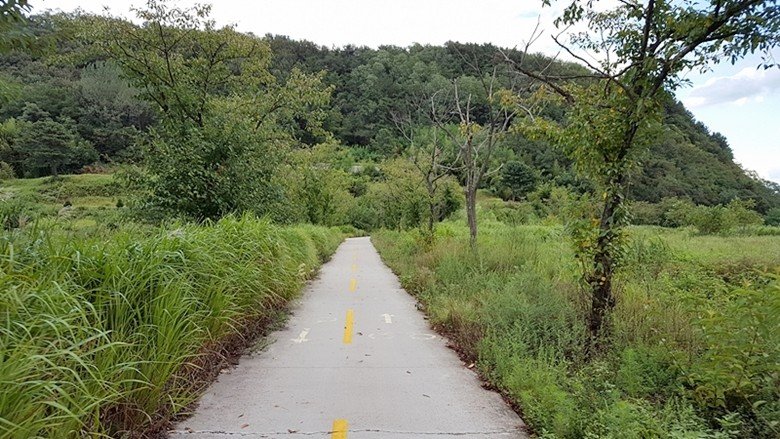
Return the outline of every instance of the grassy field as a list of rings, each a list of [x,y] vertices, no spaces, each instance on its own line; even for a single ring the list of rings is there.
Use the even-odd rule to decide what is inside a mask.
[[[597,358],[585,358],[587,301],[583,294],[576,263],[563,227],[551,225],[511,225],[489,220],[481,222],[478,257],[469,250],[467,230],[459,221],[440,224],[432,246],[417,232],[381,231],[372,237],[384,259],[401,277],[403,285],[422,302],[434,325],[453,339],[487,379],[518,404],[526,421],[541,438],[775,438],[780,430],[780,283],[777,276],[780,265],[780,236],[699,236],[689,229],[631,228],[627,256],[618,283],[619,302],[612,318],[611,349]]]
[[[116,210],[116,187],[109,176],[70,176],[60,180],[17,180],[3,187],[5,229],[0,236],[0,377],[0,438],[56,437],[63,438],[134,435],[164,429],[172,417],[196,397],[210,377],[226,366],[225,357],[240,349],[282,314],[285,304],[299,292],[305,280],[330,256],[344,236],[340,230],[313,226],[277,226],[252,217],[230,217],[203,225],[172,223],[157,228],[128,221],[105,221]],[[68,199],[80,215],[66,215],[59,212]]]
[[[98,225],[117,225],[123,221],[123,209],[117,209],[117,205],[121,206],[127,201],[128,193],[110,174],[83,174],[81,175],[66,175],[58,178],[46,177],[31,179],[17,179],[3,181],[0,185],[0,215],[7,224],[2,225],[7,228],[34,222],[72,229],[96,229]]]
[[[114,206],[121,195],[126,195],[125,191],[114,179],[113,174],[82,174],[78,175],[67,175],[56,178],[50,177],[45,177],[30,179],[16,179],[3,181],[0,190],[0,199],[7,200],[18,197],[32,205],[54,208],[61,207],[67,201],[71,201],[75,207],[93,208],[108,205]]]

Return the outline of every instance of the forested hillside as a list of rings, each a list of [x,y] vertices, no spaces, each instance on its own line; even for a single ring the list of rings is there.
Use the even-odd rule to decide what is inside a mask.
[[[83,30],[106,18],[60,14],[32,17],[31,28],[36,36],[30,50],[9,52],[0,56],[0,79],[4,85],[3,104],[0,108],[0,159],[6,172],[21,176],[40,176],[63,172],[76,172],[92,165],[141,161],[143,134],[157,123],[158,113],[122,75],[120,68],[94,48],[96,35]],[[378,49],[359,47],[327,48],[281,36],[264,36],[271,50],[269,71],[282,83],[297,69],[310,74],[324,72],[323,83],[331,88],[330,106],[324,109],[321,131],[307,129],[307,120],[296,118],[298,128],[289,128],[303,144],[313,145],[321,142],[331,133],[339,143],[349,148],[353,162],[364,162],[394,157],[408,151],[410,143],[404,132],[405,124],[413,120],[434,125],[427,117],[430,97],[445,85],[457,81],[468,84],[495,72],[498,83],[521,94],[527,92],[506,66],[504,55],[515,60],[523,54],[489,45],[450,43],[443,46],[382,47]],[[706,205],[725,204],[735,199],[754,200],[756,210],[764,214],[780,204],[780,188],[735,164],[727,140],[695,120],[682,104],[667,96],[664,131],[644,154],[641,170],[633,175],[629,193],[635,200],[656,203],[671,196]],[[500,161],[513,163],[480,184],[505,198],[517,198],[507,183],[518,170],[529,168],[535,187],[544,183],[586,191],[593,186],[574,175],[570,161],[545,140],[531,140],[512,130],[501,142]],[[577,64],[554,62],[546,70],[562,75],[585,70]],[[545,67],[551,60],[535,54],[529,64]],[[562,109],[547,109],[548,115],[559,120],[566,116]],[[474,117],[481,123],[487,113],[478,107]],[[46,139],[47,148],[35,139]]]
[[[275,74],[282,75],[296,66],[311,72],[327,70],[326,81],[335,86],[333,101],[334,113],[328,120],[329,127],[343,143],[379,155],[392,154],[404,146],[392,115],[406,112],[425,95],[425,86],[444,80],[451,81],[462,76],[476,76],[500,66],[504,61],[498,54],[505,52],[516,58],[520,56],[518,52],[489,45],[463,44],[452,42],[442,46],[382,47],[376,50],[364,47],[328,48],[282,36],[266,36],[273,50]],[[758,210],[764,212],[771,206],[780,206],[780,188],[777,184],[765,181],[735,164],[727,139],[695,120],[682,104],[669,96],[666,105],[666,130],[659,142],[655,143],[644,159],[644,169],[637,175],[631,193],[637,200],[657,202],[666,197],[687,197],[697,204],[713,204],[726,203],[736,197],[756,199]],[[516,157],[540,170],[543,178],[561,184],[571,184],[574,178],[569,163],[544,142],[532,142],[519,136],[506,141]],[[561,75],[584,69],[578,65],[555,62],[548,70]],[[545,65],[550,59],[539,56],[533,64]]]

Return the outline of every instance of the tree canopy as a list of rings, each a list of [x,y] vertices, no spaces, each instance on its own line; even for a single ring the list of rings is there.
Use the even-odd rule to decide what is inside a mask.
[[[103,163],[141,162],[145,134],[175,113],[196,125],[217,99],[223,101],[248,74],[231,70],[234,61],[259,70],[248,84],[268,99],[255,99],[255,120],[272,110],[263,123],[284,127],[284,134],[307,146],[326,141],[328,134],[351,151],[356,160],[379,159],[403,155],[409,146],[397,126],[398,115],[414,115],[416,124],[432,125],[424,112],[426,97],[456,81],[464,85],[478,80],[474,65],[489,73],[498,66],[497,80],[504,89],[518,79],[508,71],[502,54],[538,70],[549,65],[548,72],[563,77],[590,72],[578,63],[551,62],[546,56],[501,48],[487,44],[448,43],[441,46],[428,45],[328,48],[282,36],[255,37],[215,26],[202,18],[184,41],[149,58],[147,65],[130,57],[146,52],[141,39],[150,28],[114,18],[75,13],[61,13],[30,16],[27,26],[34,39],[35,51],[10,49],[0,56],[0,78],[8,99],[0,110],[0,120],[20,119],[27,103],[35,103],[55,120],[70,118],[78,138],[91,142]],[[735,162],[726,140],[696,120],[671,94],[664,92],[661,133],[638,158],[645,165],[631,176],[628,194],[634,200],[656,202],[669,197],[682,197],[703,205],[725,204],[735,198],[755,200],[757,210],[763,213],[780,205],[777,187],[744,170]],[[539,182],[567,186],[580,193],[593,187],[573,170],[572,161],[544,139],[533,139],[510,131],[502,141],[500,159],[526,163],[537,171]],[[18,176],[37,176],[51,171],[30,168],[24,156],[0,152],[0,160],[9,164]],[[324,95],[297,96],[293,86],[310,84],[318,80],[330,93],[329,104],[323,104]],[[169,58],[176,82],[166,81],[165,52],[186,52],[189,46],[197,52]],[[542,116],[562,121],[568,112],[563,106],[544,106]],[[497,174],[482,181],[479,187],[500,191],[500,178]],[[123,44],[128,51],[126,59],[111,57],[105,51],[116,54],[118,41],[132,39]],[[475,122],[485,124],[484,107],[474,107]],[[201,83],[208,70],[214,74],[206,88],[188,85]],[[139,82],[138,72],[149,73],[150,81]],[[291,104],[285,109],[273,109],[281,100]],[[168,40],[177,32],[168,28],[162,36]],[[208,91],[209,99],[191,91],[196,89]],[[231,40],[229,48],[213,44]],[[114,26],[114,33],[100,33]],[[209,54],[218,55],[209,63]],[[520,93],[532,92],[521,87]]]

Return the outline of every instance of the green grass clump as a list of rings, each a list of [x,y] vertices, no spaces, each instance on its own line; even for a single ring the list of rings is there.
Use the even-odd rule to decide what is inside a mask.
[[[688,229],[630,227],[625,259],[617,281],[618,304],[612,315],[609,349],[595,357],[584,355],[589,337],[585,326],[588,305],[569,240],[560,226],[508,225],[489,218],[480,224],[479,251],[476,255],[469,249],[467,228],[451,222],[441,223],[432,244],[417,231],[380,231],[373,238],[386,262],[400,275],[403,285],[422,302],[434,325],[446,333],[472,358],[483,375],[520,406],[524,418],[542,438],[777,438],[780,424],[780,280],[774,275],[780,268],[780,239],[775,236],[704,236]]]
[[[220,349],[225,341],[240,335],[249,322],[270,318],[293,297],[321,262],[333,252],[343,236],[339,230],[312,226],[281,227],[250,217],[229,217],[208,225],[177,224],[160,229],[123,224],[116,229],[80,230],[46,229],[34,226],[5,232],[0,239],[0,383],[0,438],[114,436],[162,428],[174,414],[196,397],[199,390],[187,376],[201,357]]]

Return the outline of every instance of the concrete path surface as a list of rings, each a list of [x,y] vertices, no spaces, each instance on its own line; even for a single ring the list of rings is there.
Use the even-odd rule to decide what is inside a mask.
[[[263,350],[244,357],[236,368],[224,372],[201,399],[194,415],[178,425],[170,434],[174,438],[222,439],[227,438],[273,438],[390,439],[451,437],[466,438],[525,438],[522,421],[496,393],[483,389],[475,373],[467,369],[442,338],[432,331],[415,305],[415,300],[402,290],[396,277],[384,264],[368,238],[354,238],[343,242],[330,262],[324,265],[318,278],[310,283],[286,328],[272,335],[272,343]]]

